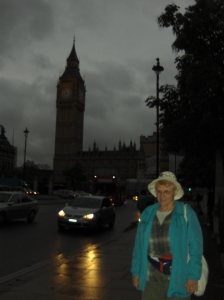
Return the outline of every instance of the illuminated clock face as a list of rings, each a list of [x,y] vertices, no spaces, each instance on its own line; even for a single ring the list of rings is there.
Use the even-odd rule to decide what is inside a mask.
[[[63,88],[61,91],[61,95],[62,99],[66,99],[70,98],[70,97],[72,94],[72,90],[69,88]]]

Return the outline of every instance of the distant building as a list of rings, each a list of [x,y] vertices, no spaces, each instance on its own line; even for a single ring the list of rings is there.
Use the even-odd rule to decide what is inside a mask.
[[[111,169],[116,170],[116,174],[121,182],[125,182],[126,178],[136,178],[138,167],[138,161],[141,159],[139,150],[136,149],[136,144],[131,141],[129,145],[127,146],[120,141],[117,150],[115,146],[112,150],[108,150],[107,147],[103,151],[99,150],[95,141],[92,149],[90,147],[88,151],[81,151],[77,153],[75,159],[77,163],[81,163],[83,168],[84,174],[89,181],[93,180],[95,174],[95,170],[100,169]]]
[[[144,157],[144,164],[142,161],[142,163],[139,167],[139,174],[138,179],[142,178],[143,179],[147,179],[151,180],[155,178],[156,178],[156,174],[157,144],[157,133],[153,131],[153,135],[149,136],[146,137],[142,135],[140,138],[140,150],[142,153],[141,157]],[[163,140],[160,136],[159,153],[159,173],[160,173],[164,171],[169,170],[169,157],[168,153],[167,153],[163,143]]]
[[[17,148],[11,145],[5,135],[5,129],[1,124],[0,126],[0,171],[8,170],[12,170],[15,166],[16,168],[17,160]]]
[[[117,177],[120,182],[125,182],[126,179],[149,180],[154,179],[156,175],[156,164],[157,136],[155,132],[149,137],[140,136],[140,149],[136,150],[136,144],[131,141],[130,145],[126,145],[120,141],[118,147],[110,150],[106,147],[103,151],[99,149],[94,141],[93,148],[83,152],[83,132],[86,88],[85,83],[80,74],[79,63],[75,48],[75,44],[73,43],[72,49],[67,59],[67,64],[64,73],[59,78],[57,86],[56,106],[57,108],[56,123],[55,144],[54,165],[53,169],[54,173],[54,183],[65,183],[64,171],[71,169],[78,163],[81,163],[86,179],[90,182],[93,178],[96,169],[112,169],[116,170]],[[163,146],[162,139],[160,139],[160,172],[169,169],[169,163],[168,156]]]
[[[55,147],[53,168],[54,174],[54,182],[63,182],[65,179],[63,175],[64,170],[70,169],[74,166],[76,154],[80,151],[82,151],[83,143],[83,128],[84,122],[85,100],[85,94],[86,92],[85,83],[80,74],[79,67],[79,61],[76,52],[74,42],[72,48],[72,49],[67,59],[67,64],[64,72],[58,81],[57,88],[57,92],[56,105],[57,109],[56,120]]]

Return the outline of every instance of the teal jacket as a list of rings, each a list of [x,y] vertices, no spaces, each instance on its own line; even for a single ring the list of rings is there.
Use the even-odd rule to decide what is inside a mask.
[[[170,278],[170,282],[167,294],[167,298],[174,296],[184,298],[189,296],[185,287],[186,279],[199,280],[201,276],[202,265],[201,261],[203,252],[203,240],[201,228],[197,217],[194,211],[190,205],[187,205],[187,215],[188,221],[187,223],[184,217],[184,204],[181,202],[175,201],[175,207],[170,225],[169,231],[171,248],[173,258],[172,265],[172,270]],[[141,215],[141,221],[139,221],[132,258],[132,266],[131,270],[132,276],[139,276],[139,290],[144,290],[147,277],[148,264],[147,253],[149,239],[154,218],[159,206],[159,202],[146,208]],[[190,259],[188,262],[188,250],[189,249]]]

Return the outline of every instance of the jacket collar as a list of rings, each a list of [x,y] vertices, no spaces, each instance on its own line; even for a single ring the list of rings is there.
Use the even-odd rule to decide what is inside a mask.
[[[155,215],[159,207],[159,203],[158,202],[154,204],[149,206],[149,207],[144,210],[141,216],[141,221],[146,220],[153,215]],[[183,206],[185,204],[176,200],[175,201],[175,205],[174,214],[180,215],[184,215],[184,213]]]

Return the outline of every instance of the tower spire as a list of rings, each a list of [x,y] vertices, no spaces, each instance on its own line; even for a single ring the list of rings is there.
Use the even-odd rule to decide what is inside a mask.
[[[75,45],[75,37],[73,40],[73,43],[71,51],[67,59],[67,65],[64,72],[60,78],[60,79],[64,79],[73,77],[77,77],[78,76],[82,81],[83,83],[83,80],[80,74],[79,69],[79,60],[76,52]]]
[[[77,64],[79,64],[79,60],[77,54],[76,55],[75,42],[75,38],[74,36],[72,49],[70,53],[70,54],[67,59],[67,63],[76,61]]]

